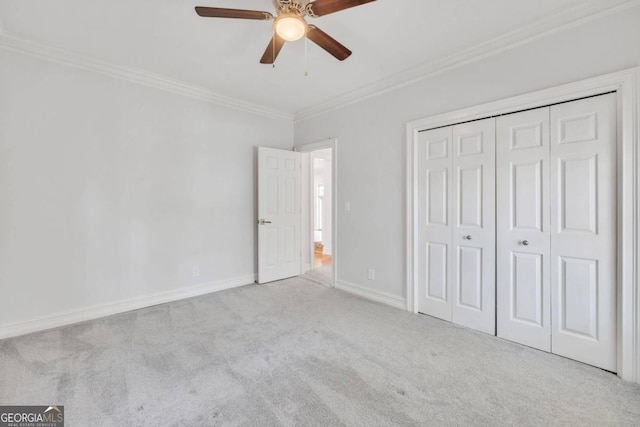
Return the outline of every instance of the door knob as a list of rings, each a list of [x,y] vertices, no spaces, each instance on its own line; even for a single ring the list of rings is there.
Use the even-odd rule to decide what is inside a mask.
[[[259,225],[271,224],[273,222],[264,219],[260,219],[258,222]]]
[[[462,237],[464,238],[462,239],[468,240],[472,240],[472,236],[470,235],[466,235]]]
[[[529,244],[528,240],[524,240],[520,243],[524,246],[528,246]]]

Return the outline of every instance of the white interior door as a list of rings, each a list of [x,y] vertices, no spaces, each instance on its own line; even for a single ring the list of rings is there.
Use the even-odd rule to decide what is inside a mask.
[[[551,106],[551,210],[552,214],[551,251],[552,352],[612,371],[616,371],[616,153],[616,100],[615,93]]]
[[[549,107],[499,117],[496,122],[497,140],[497,197],[497,329],[497,336],[546,351],[551,351],[550,326],[550,241],[549,188]]]
[[[451,155],[452,127],[420,132],[418,139],[418,243],[418,311],[435,317],[452,321],[451,297],[448,284],[451,273],[452,212],[451,205],[451,178],[452,160]]]
[[[453,177],[452,194],[453,221],[452,252],[452,278],[450,285],[452,300],[452,322],[488,333],[495,334],[495,188],[495,119],[491,118],[453,126],[452,173]]]
[[[300,228],[301,220],[301,213],[300,192],[301,170],[300,153],[263,147],[259,147],[258,154],[258,283],[265,283],[299,275],[301,274]]]

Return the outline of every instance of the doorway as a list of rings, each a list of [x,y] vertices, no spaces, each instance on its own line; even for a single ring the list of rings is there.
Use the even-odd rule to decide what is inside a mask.
[[[301,238],[303,273],[305,278],[333,287],[335,282],[336,260],[336,239],[335,202],[336,198],[335,159],[335,139],[324,142],[295,148],[301,152],[302,176],[302,227]]]
[[[616,278],[615,265],[616,243],[615,116],[616,93],[607,93],[577,100],[420,132],[417,140],[418,166],[418,311],[492,334],[502,338],[587,363],[612,372],[616,372]]]
[[[417,313],[420,296],[418,283],[420,276],[418,271],[420,243],[415,236],[420,222],[418,215],[419,205],[415,200],[420,183],[417,176],[419,158],[418,145],[421,130],[442,128],[464,122],[469,123],[488,117],[503,117],[506,113],[519,112],[591,97],[616,91],[615,110],[618,115],[615,124],[617,163],[615,181],[617,188],[613,193],[617,200],[616,229],[616,290],[616,373],[625,380],[638,381],[637,369],[640,359],[640,350],[636,338],[640,326],[637,322],[640,302],[637,298],[637,270],[638,248],[632,244],[637,235],[638,211],[635,195],[638,189],[636,180],[637,162],[636,140],[633,135],[637,135],[637,125],[634,114],[637,69],[634,69],[535,92],[411,122],[407,126],[407,254],[407,309]],[[530,247],[531,239],[524,239],[519,241],[521,247]],[[597,116],[589,116],[589,123],[593,123]],[[562,263],[554,263],[557,267],[566,269]],[[566,134],[555,134],[556,137],[566,138]],[[562,274],[556,274],[556,278],[564,279]],[[590,273],[593,269],[582,268]],[[572,122],[565,120],[565,125]]]

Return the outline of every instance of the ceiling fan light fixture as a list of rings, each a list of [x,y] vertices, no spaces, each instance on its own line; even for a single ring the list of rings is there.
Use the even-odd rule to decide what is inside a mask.
[[[307,24],[303,18],[295,14],[291,13],[289,14],[284,14],[277,18],[274,24],[276,33],[283,39],[290,42],[299,40],[306,35],[307,29]]]

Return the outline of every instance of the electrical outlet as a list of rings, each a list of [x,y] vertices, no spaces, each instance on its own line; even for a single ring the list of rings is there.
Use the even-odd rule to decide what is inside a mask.
[[[368,269],[368,279],[371,280],[375,280],[375,270],[373,269]]]
[[[195,266],[192,269],[192,274],[194,278],[195,278],[200,276],[200,272],[199,267]]]

